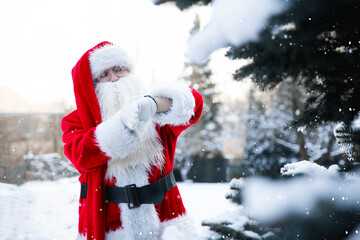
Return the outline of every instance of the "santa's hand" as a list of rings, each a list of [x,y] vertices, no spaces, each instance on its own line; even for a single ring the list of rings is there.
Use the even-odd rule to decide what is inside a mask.
[[[142,97],[137,96],[130,99],[123,107],[121,111],[121,117],[122,121],[126,127],[127,127],[131,130],[135,130],[142,131],[144,128],[148,120],[156,113],[157,107],[155,101],[148,97]]]
[[[138,104],[137,104],[135,99],[137,98],[132,98],[125,103],[121,110],[121,119],[124,125],[131,130],[135,130],[139,123],[139,117],[138,119],[139,111]]]

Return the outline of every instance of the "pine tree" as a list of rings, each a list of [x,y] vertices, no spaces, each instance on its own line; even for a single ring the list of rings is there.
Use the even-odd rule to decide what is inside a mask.
[[[336,144],[333,132],[334,124],[329,123],[320,125],[316,127],[310,128],[301,127],[297,128],[288,124],[292,122],[304,111],[304,101],[306,94],[305,88],[295,85],[295,83],[290,79],[284,79],[275,89],[275,91],[271,100],[272,107],[271,114],[271,121],[276,127],[277,132],[274,137],[279,140],[278,143],[285,142],[285,146],[289,146],[294,145],[296,150],[298,160],[307,160],[328,166],[339,163],[342,159],[342,154],[344,150],[340,148],[338,144]]]
[[[297,147],[296,143],[291,143],[291,139],[292,133],[288,131],[283,130],[283,124],[278,122],[285,117],[279,115],[280,111],[276,111],[271,106],[256,98],[254,95],[255,90],[251,89],[249,96],[249,107],[247,112],[245,154],[244,159],[241,164],[241,167],[249,169],[252,174],[259,175],[264,175],[274,177],[279,177],[279,170],[283,164],[297,160]],[[269,94],[266,98],[270,98]]]
[[[227,56],[236,59],[252,58],[253,62],[237,70],[234,76],[237,81],[249,76],[262,90],[271,89],[289,77],[296,85],[305,87],[307,93],[304,110],[293,122],[293,126],[318,126],[327,122],[344,122],[345,132],[360,110],[358,104],[360,100],[360,72],[359,25],[360,5],[358,1],[325,0],[315,1],[302,0],[300,1],[290,1],[290,6],[287,11],[277,16],[272,17],[267,28],[262,32],[258,41],[251,42],[241,46],[233,47],[228,51]],[[349,136],[348,142],[359,145],[359,137]]]
[[[294,120],[303,110],[303,106],[304,90],[300,87],[296,87],[291,81],[284,81],[272,91],[255,96],[255,88],[251,90],[249,96],[249,107],[246,116],[247,120],[245,125],[246,130],[245,153],[244,159],[242,162],[242,168],[246,168],[256,175],[264,175],[274,177],[279,177],[280,173],[279,169],[285,164],[302,160],[307,160],[321,164],[328,165],[335,164],[342,160],[342,151],[336,143],[333,133],[333,125],[329,124],[312,129],[294,128],[290,126],[286,127],[288,123]]]
[[[189,75],[184,77],[185,81],[190,82],[190,86],[192,87],[202,94],[204,102],[204,104],[202,116],[197,124],[188,129],[179,137],[178,144],[178,148],[176,158],[178,166],[184,169],[184,174],[187,174],[194,163],[194,159],[199,159],[196,161],[205,161],[205,165],[202,166],[202,170],[207,165],[209,165],[209,158],[213,158],[215,156],[221,158],[222,154],[221,155],[222,145],[220,136],[221,134],[221,126],[218,119],[220,103],[217,98],[216,85],[211,79],[212,73],[207,64],[200,66],[193,64],[185,64],[185,72],[189,72]],[[200,29],[200,21],[198,16],[196,16],[193,28],[189,31],[192,35]],[[200,175],[200,172],[190,174],[192,179],[195,175]],[[215,166],[210,166],[211,170]]]

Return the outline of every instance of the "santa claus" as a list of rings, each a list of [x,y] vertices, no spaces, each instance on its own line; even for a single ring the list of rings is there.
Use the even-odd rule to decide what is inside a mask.
[[[134,75],[134,64],[130,57],[120,48],[109,42],[103,42],[89,50],[83,55],[72,70],[72,75],[77,109],[62,119],[64,150],[65,154],[80,173],[81,192],[79,203],[79,234],[77,239],[108,240],[163,239],[164,233],[171,229],[183,234],[185,239],[190,239],[194,230],[185,209],[172,172],[177,138],[182,131],[198,121],[202,113],[203,103],[201,95],[193,89],[181,84],[171,84],[157,88],[149,92],[144,92],[140,80]]]

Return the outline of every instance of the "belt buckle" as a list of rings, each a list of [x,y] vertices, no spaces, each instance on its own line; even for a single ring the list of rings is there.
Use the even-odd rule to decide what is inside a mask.
[[[129,210],[130,209],[132,209],[140,207],[140,205],[137,193],[137,189],[136,184],[132,184],[124,186],[125,195],[127,202]],[[130,195],[129,191],[131,191],[131,194],[132,192],[134,197],[135,203],[130,202],[130,198],[129,193]]]

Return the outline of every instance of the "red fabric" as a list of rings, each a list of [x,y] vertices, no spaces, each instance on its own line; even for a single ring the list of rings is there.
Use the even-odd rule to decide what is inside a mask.
[[[105,240],[105,231],[115,230],[121,227],[120,214],[120,210],[118,204],[112,203],[105,203],[105,185],[111,186],[115,186],[115,180],[109,180],[105,182],[106,164],[109,159],[99,148],[96,143],[94,133],[97,125],[101,123],[101,116],[99,104],[94,90],[89,63],[89,53],[95,49],[105,44],[112,44],[108,42],[102,42],[93,48],[87,51],[80,59],[73,69],[72,72],[77,109],[73,112],[63,118],[62,123],[64,150],[65,154],[80,173],[79,181],[88,185],[87,199],[80,199],[79,210],[79,233],[87,235],[87,239]],[[201,95],[196,90],[192,89],[196,104],[194,111],[194,115],[187,125],[175,126],[166,125],[162,127],[157,126],[157,131],[161,139],[164,148],[165,164],[162,171],[155,167],[151,171],[149,178],[150,183],[154,182],[171,172],[173,168],[175,151],[177,138],[183,130],[198,121],[201,115],[203,107],[203,100]],[[185,210],[178,188],[176,187],[165,194],[163,202],[156,205],[156,209],[159,215],[161,221],[169,220],[185,213]]]
[[[194,116],[190,119],[189,124],[185,125],[176,126],[166,125],[162,127],[157,126],[157,130],[163,145],[165,159],[165,163],[162,172],[158,168],[154,168],[149,177],[149,182],[151,183],[156,181],[170,173],[173,169],[174,165],[174,159],[177,140],[178,137],[181,133],[183,131],[193,124],[195,124],[200,118],[202,113],[203,107],[203,101],[202,97],[196,90],[192,89],[192,93],[195,99],[195,103]],[[172,219],[184,214],[186,211],[184,206],[182,200],[180,193],[177,186],[176,187],[166,193],[165,193],[163,202],[159,204],[155,205],[157,211],[161,222]]]

